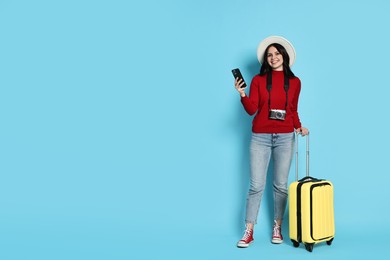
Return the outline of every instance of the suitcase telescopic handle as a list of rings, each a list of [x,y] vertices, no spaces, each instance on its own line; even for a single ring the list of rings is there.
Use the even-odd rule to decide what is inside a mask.
[[[309,132],[306,136],[306,177],[310,176],[309,175]],[[296,181],[298,181],[298,143],[299,135],[302,133],[296,133],[296,158],[295,162],[296,166]]]

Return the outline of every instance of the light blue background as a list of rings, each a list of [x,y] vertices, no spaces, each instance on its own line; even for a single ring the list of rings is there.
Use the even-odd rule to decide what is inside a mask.
[[[360,256],[378,259],[388,245],[389,151],[388,131],[390,36],[388,31],[390,3],[384,0],[358,1],[347,0],[309,1],[238,1],[174,0],[118,1],[43,1],[1,1],[0,8],[0,259],[235,259],[272,257],[278,259],[337,259]],[[249,174],[248,148],[252,119],[244,112],[233,86],[232,68],[239,67],[248,82],[260,70],[255,55],[258,43],[268,35],[283,35],[295,45],[297,57],[293,70],[303,83],[299,109],[302,122],[311,130],[311,172],[312,176],[330,179],[335,186],[336,237],[332,246],[318,245],[311,254],[301,248],[295,249],[288,240],[287,214],[283,229],[286,243],[277,247],[269,242],[272,219],[271,187],[268,183],[255,232],[256,242],[247,250],[236,249],[235,244],[242,235],[245,203]],[[300,173],[304,172],[304,156],[301,157]],[[292,167],[290,181],[295,180]]]

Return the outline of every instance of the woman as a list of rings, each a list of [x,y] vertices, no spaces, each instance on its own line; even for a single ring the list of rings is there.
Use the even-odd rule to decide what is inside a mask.
[[[266,177],[270,159],[273,158],[274,168],[273,190],[274,196],[274,223],[271,243],[279,244],[283,242],[283,237],[281,233],[281,227],[287,201],[287,190],[288,176],[294,149],[294,130],[303,135],[308,134],[308,129],[302,126],[297,112],[301,83],[298,77],[294,75],[290,68],[295,60],[295,52],[291,43],[282,37],[272,35],[261,42],[257,51],[258,60],[262,64],[259,75],[254,76],[250,86],[249,96],[246,95],[242,79],[236,78],[235,83],[235,88],[239,92],[244,109],[250,116],[256,113],[252,125],[252,135],[250,145],[250,158],[251,172],[250,187],[247,199],[246,212],[246,229],[243,237],[236,245],[241,248],[248,247],[253,240],[253,228],[256,223],[261,200],[266,182]]]

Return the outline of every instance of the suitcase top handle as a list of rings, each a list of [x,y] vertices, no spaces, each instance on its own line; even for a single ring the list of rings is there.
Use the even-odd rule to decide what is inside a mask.
[[[309,132],[306,136],[306,177],[310,176],[309,175]],[[295,150],[296,156],[295,164],[296,166],[296,181],[298,181],[298,141],[300,133],[296,133],[296,152]]]
[[[299,182],[304,182],[308,181],[313,182],[317,182],[324,181],[324,179],[320,179],[309,176],[307,176],[299,180]]]

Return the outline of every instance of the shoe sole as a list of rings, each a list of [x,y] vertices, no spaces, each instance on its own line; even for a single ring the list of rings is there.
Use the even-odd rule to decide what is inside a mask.
[[[249,245],[254,241],[252,241],[246,244],[237,244],[237,247],[240,248],[245,248],[249,247]]]
[[[283,243],[283,240],[277,240],[273,239],[272,241],[271,239],[271,243],[275,244],[279,244]]]

